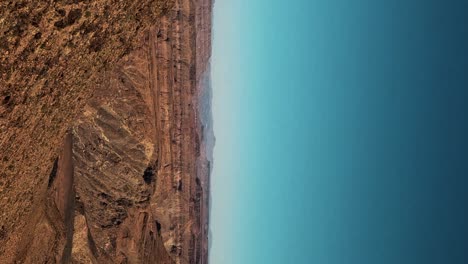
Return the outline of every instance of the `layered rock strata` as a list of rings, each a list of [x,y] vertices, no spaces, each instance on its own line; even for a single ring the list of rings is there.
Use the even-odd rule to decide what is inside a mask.
[[[208,263],[208,235],[209,176],[211,159],[212,137],[209,113],[209,60],[211,48],[211,0],[175,0],[168,4],[155,22],[132,37],[132,43],[122,54],[117,47],[111,66],[95,75],[99,82],[81,91],[86,99],[82,104],[74,104],[76,99],[53,92],[45,97],[55,101],[64,100],[49,113],[45,113],[36,121],[23,121],[22,126],[34,126],[35,137],[21,129],[15,130],[19,138],[2,134],[2,142],[8,154],[7,160],[14,160],[14,167],[2,176],[1,194],[6,210],[1,219],[0,254],[9,263],[122,263]],[[56,124],[57,129],[51,132],[48,120],[53,116],[62,115],[69,104],[70,108],[65,121],[61,119]],[[31,198],[31,202],[8,198],[15,193],[23,193],[25,187]],[[34,155],[21,155],[17,149],[37,146]],[[9,119],[15,115],[3,111],[3,117]],[[24,175],[36,167],[35,173]],[[13,112],[20,110],[13,106]]]

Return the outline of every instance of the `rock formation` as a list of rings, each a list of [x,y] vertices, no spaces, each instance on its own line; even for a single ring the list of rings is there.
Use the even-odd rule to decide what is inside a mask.
[[[0,34],[1,63],[0,96],[0,159],[0,263],[208,263],[208,241],[209,178],[213,140],[210,111],[209,59],[211,52],[211,0],[105,1],[14,1],[1,3]]]

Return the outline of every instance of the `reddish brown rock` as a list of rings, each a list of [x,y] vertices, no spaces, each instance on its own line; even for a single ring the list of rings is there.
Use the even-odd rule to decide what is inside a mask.
[[[209,105],[209,59],[211,52],[211,0],[173,0],[168,2],[156,20],[144,16],[134,35],[125,34],[130,44],[123,49],[114,42],[113,30],[124,32],[126,28],[115,27],[110,22],[106,27],[107,34],[101,38],[108,53],[91,58],[97,66],[103,60],[107,66],[97,72],[89,69],[92,79],[74,72],[85,71],[88,64],[79,64],[80,60],[70,55],[76,70],[61,66],[74,81],[81,81],[82,87],[75,83],[64,86],[65,94],[55,91],[59,87],[51,80],[57,76],[48,72],[42,87],[49,87],[52,93],[32,104],[26,99],[26,103],[17,106],[17,97],[11,107],[10,100],[18,94],[2,87],[2,92],[7,95],[1,110],[3,131],[13,128],[16,134],[2,132],[2,167],[7,168],[2,176],[0,202],[5,211],[1,217],[0,254],[7,262],[47,263],[208,263],[208,224],[209,178],[212,142],[208,142],[211,127],[207,109]],[[88,13],[86,8],[95,11],[86,3],[71,4],[64,9],[65,17],[55,27],[67,30],[76,23],[87,23],[82,17]],[[39,118],[29,111],[31,119],[21,119],[16,123],[12,122],[24,107],[35,109],[45,106],[47,100],[60,103],[51,105],[49,112],[41,114]],[[100,54],[95,38],[91,38],[87,47]],[[75,95],[88,99],[77,103]],[[32,95],[27,91],[21,96],[28,98]],[[22,199],[11,198],[15,194],[21,194]],[[30,77],[32,85],[39,82]],[[49,126],[51,117],[55,125]],[[77,54],[82,50],[78,44]]]

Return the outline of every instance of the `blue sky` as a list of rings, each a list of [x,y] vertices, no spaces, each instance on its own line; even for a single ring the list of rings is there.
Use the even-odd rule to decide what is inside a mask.
[[[214,128],[216,139],[212,180],[212,198],[211,227],[213,236],[210,261],[214,264],[341,263],[348,264],[403,263],[466,263],[468,256],[464,249],[468,235],[466,210],[467,140],[466,103],[468,82],[466,13],[468,4],[462,1],[309,0],[286,1],[272,0],[215,0],[212,67]]]

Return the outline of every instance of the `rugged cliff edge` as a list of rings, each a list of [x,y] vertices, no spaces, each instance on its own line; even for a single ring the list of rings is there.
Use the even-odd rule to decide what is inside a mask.
[[[81,1],[34,2],[24,1],[1,3],[4,19],[19,14],[20,19],[12,22],[0,18],[0,49],[2,49],[0,91],[2,102],[0,108],[1,149],[0,184],[0,263],[208,263],[208,219],[211,154],[214,138],[211,130],[209,64],[211,52],[211,0],[160,0],[154,1]]]

